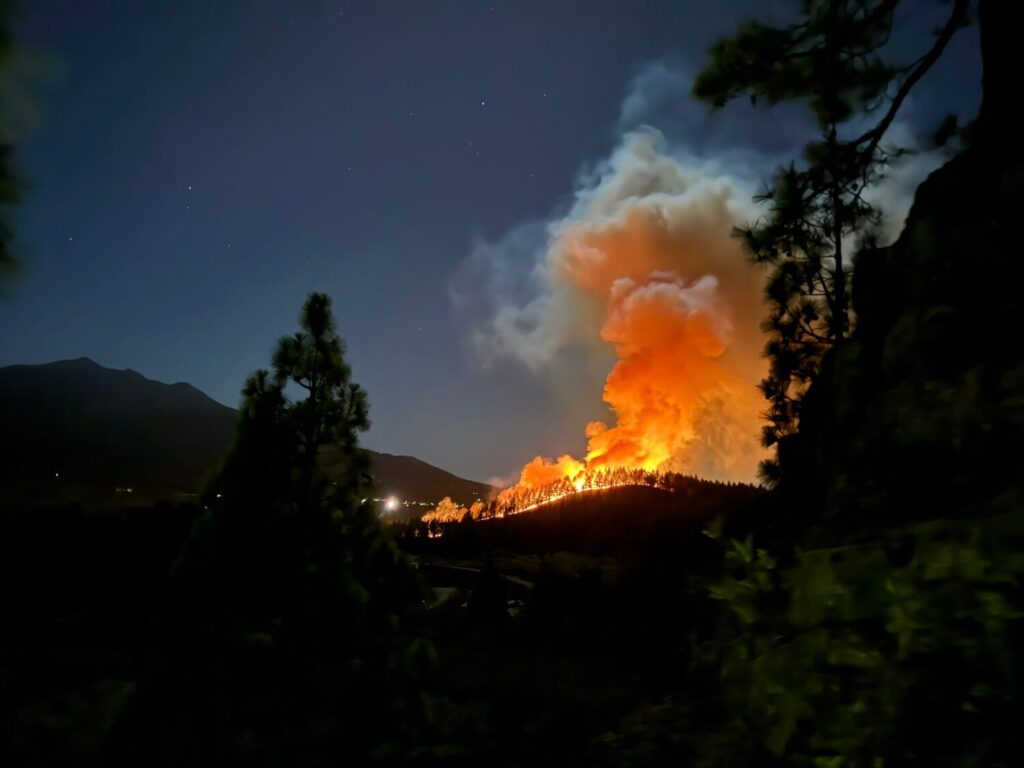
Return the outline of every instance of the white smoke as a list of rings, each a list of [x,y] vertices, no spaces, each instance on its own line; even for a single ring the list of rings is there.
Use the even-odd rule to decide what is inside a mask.
[[[578,386],[592,386],[606,377],[604,398],[618,421],[610,427],[599,423],[588,428],[590,462],[650,465],[664,458],[660,466],[716,478],[751,480],[761,452],[758,446],[760,401],[755,389],[766,368],[760,323],[766,312],[761,298],[764,274],[747,260],[731,230],[764,214],[752,200],[776,166],[798,157],[801,147],[814,137],[814,124],[794,107],[776,109],[760,122],[757,143],[750,143],[750,120],[764,117],[745,104],[731,105],[714,116],[687,96],[691,79],[677,68],[655,63],[635,77],[621,106],[617,144],[607,157],[581,170],[568,206],[548,220],[521,224],[497,242],[478,242],[460,273],[461,293],[487,297],[487,317],[472,335],[475,349],[486,362],[515,361],[540,374],[553,372],[564,379],[569,355]],[[888,212],[881,234],[890,238],[900,229],[917,182],[943,160],[939,154],[917,151],[893,169],[871,198]],[[914,146],[906,126],[896,125],[887,137],[904,146]],[[659,414],[640,400],[658,403]]]

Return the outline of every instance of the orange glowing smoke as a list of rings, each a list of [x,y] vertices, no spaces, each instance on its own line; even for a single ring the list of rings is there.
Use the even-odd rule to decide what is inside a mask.
[[[574,478],[585,470],[585,464],[568,455],[564,455],[556,461],[550,462],[538,456],[526,465],[521,472],[519,484],[529,488],[537,488],[549,485],[563,478]]]
[[[445,524],[461,522],[467,514],[474,520],[479,519],[484,508],[484,503],[479,501],[474,502],[469,508],[461,507],[450,498],[446,496],[440,501],[435,509],[422,516],[421,520],[426,523],[435,522]]]
[[[534,488],[603,468],[672,471],[718,480],[752,481],[763,452],[759,444],[761,398],[756,386],[764,371],[760,330],[762,274],[748,261],[731,232],[734,225],[748,218],[749,189],[735,189],[726,178],[667,155],[657,132],[630,133],[596,180],[578,194],[574,211],[550,228],[550,242],[542,264],[548,288],[545,296],[516,313],[507,309],[494,323],[495,346],[533,365],[540,350],[554,350],[571,343],[607,344],[614,349],[616,360],[604,384],[603,397],[614,417],[614,424],[594,420],[586,427],[587,451],[583,461],[566,455],[554,461],[537,456],[522,469],[519,486]]]

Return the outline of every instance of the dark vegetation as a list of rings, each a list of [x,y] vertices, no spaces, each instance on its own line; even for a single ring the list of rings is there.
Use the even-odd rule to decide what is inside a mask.
[[[466,516],[463,521],[431,527],[419,521],[391,526],[392,533],[404,549],[410,552],[465,558],[484,558],[489,552],[502,551],[536,554],[566,551],[621,558],[641,556],[647,547],[658,546],[671,550],[672,543],[698,535],[712,518],[750,510],[764,495],[754,486],[713,482],[677,475],[669,477],[669,487],[625,486],[568,496],[546,504],[533,511],[502,518],[474,520]],[[428,539],[428,532],[437,535],[436,540]]]
[[[7,765],[97,765],[114,719],[144,667],[144,651],[155,612],[164,599],[168,574],[202,509],[194,505],[165,503],[150,507],[88,512],[78,505],[34,510],[31,514],[8,511],[1,517],[4,533],[0,540],[0,576],[3,586],[3,633],[0,642],[0,759]]]
[[[761,387],[769,406],[763,434],[767,447],[786,441],[798,428],[804,394],[819,373],[824,355],[847,344],[857,325],[852,299],[853,251],[871,247],[882,214],[864,195],[906,151],[883,141],[886,133],[916,83],[927,74],[957,31],[968,23],[968,0],[953,0],[947,22],[936,34],[933,46],[912,64],[888,62],[882,52],[892,36],[897,0],[804,0],[801,21],[783,29],[754,22],[742,26],[734,37],[722,39],[711,50],[710,63],[695,81],[694,94],[718,107],[739,96],[749,96],[752,102],[803,101],[809,107],[820,129],[820,138],[805,147],[803,163],[780,168],[757,200],[766,206],[767,216],[736,231],[754,261],[768,270],[765,296],[771,311],[763,326],[770,336],[765,350],[771,366]],[[780,478],[776,460],[765,460],[761,473],[770,484]]]
[[[1021,3],[954,3],[933,49],[908,67],[888,66],[879,57],[896,2],[807,0],[801,22],[784,30],[750,25],[716,47],[697,92],[715,104],[740,96],[808,101],[821,121],[822,139],[770,189],[768,218],[740,233],[770,271],[770,440],[778,457],[766,470],[772,492],[689,480],[671,493],[656,487],[623,488],[564,500],[512,518],[459,522],[431,540],[414,523],[393,527],[404,555],[361,501],[369,459],[356,442],[367,416],[361,390],[351,382],[325,296],[310,296],[299,333],[281,341],[272,369],[248,381],[233,450],[199,506],[165,505],[140,513],[90,514],[75,506],[4,520],[5,631],[0,649],[5,764],[530,765],[647,766],[1016,766],[1024,763],[1019,724],[1024,721],[1024,515],[1019,458],[1024,432],[1024,354],[1001,333],[1020,317],[1022,263],[1014,226],[1024,205],[1024,155],[1014,134]],[[857,186],[895,158],[873,137],[847,136],[843,123],[873,105],[886,117],[952,35],[978,7],[985,70],[983,109],[960,152],[921,186],[901,237],[887,248],[872,240]],[[326,477],[317,456],[328,444],[343,470]],[[844,231],[857,239],[855,261],[839,255]],[[286,381],[307,391],[298,402],[285,397]]]
[[[1024,5],[983,1],[978,4],[984,69],[982,109],[964,150],[921,185],[899,241],[885,248],[864,236],[852,276],[852,325],[809,358],[806,379],[766,436],[778,447],[777,460],[766,472],[776,487],[772,514],[725,527],[725,566],[707,594],[721,609],[697,653],[687,697],[675,697],[648,718],[640,714],[615,741],[618,759],[643,763],[650,742],[670,722],[687,735],[681,744],[656,752],[656,762],[685,758],[705,765],[1020,765],[1023,745],[1013,725],[1023,719],[1021,641],[1024,636],[1024,512],[1017,461],[1024,425],[1020,408],[1024,359],[1016,346],[997,342],[992,330],[1020,311],[1022,274],[1013,221],[1024,204],[1024,157],[1007,127],[1012,102],[1013,38],[1024,25]],[[706,95],[714,100],[740,95],[815,101],[831,80],[836,92],[872,93],[876,72],[897,77],[886,117],[944,43],[968,18],[968,2],[951,3],[948,25],[937,33],[936,47],[907,69],[878,70],[872,48],[848,52],[842,43],[858,39],[862,25],[891,24],[895,2],[807,3],[804,24],[785,30],[748,27],[715,51]],[[788,237],[807,223],[802,195],[794,207],[773,208],[769,222],[787,222],[781,230],[755,228],[754,258],[767,247],[779,249],[783,264],[808,250]],[[805,166],[792,170],[800,184],[840,183],[845,166],[831,167],[831,149],[809,147]],[[768,323],[774,335],[767,349],[775,375],[792,376],[790,340],[774,314]],[[859,173],[877,173],[883,162],[855,140],[834,145],[843,157],[859,158]],[[834,223],[844,221],[843,200],[827,199],[823,215]],[[761,79],[766,70],[788,79],[782,91]],[[739,48],[746,67],[727,66]],[[781,390],[768,385],[765,394],[776,402]],[[777,298],[774,275],[768,286],[769,298]],[[833,129],[823,121],[826,145]],[[822,262],[839,269],[835,256]]]
[[[178,765],[202,760],[271,765],[319,765],[326,755],[346,754],[356,762],[386,761],[402,750],[417,724],[418,700],[412,688],[425,648],[401,634],[398,612],[417,592],[403,559],[382,532],[374,510],[359,500],[369,483],[369,456],[358,447],[358,434],[369,426],[365,393],[351,378],[326,295],[312,293],[303,308],[300,331],[277,342],[272,369],[254,372],[245,385],[237,440],[207,498],[208,510],[194,526],[169,577],[167,596],[156,617],[144,668],[110,735],[109,758],[118,765]],[[344,479],[331,482],[317,466],[321,447],[330,445],[346,463]],[[306,397],[291,399],[285,387],[298,387]]]

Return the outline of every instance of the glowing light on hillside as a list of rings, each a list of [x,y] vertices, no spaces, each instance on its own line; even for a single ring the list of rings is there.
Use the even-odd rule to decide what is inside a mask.
[[[505,489],[488,502],[477,502],[468,508],[461,507],[447,497],[420,519],[431,528],[430,536],[439,535],[445,526],[467,520],[486,520],[503,518],[527,512],[571,496],[601,492],[631,486],[645,486],[671,491],[674,473],[651,471],[640,468],[588,469],[570,459],[561,463],[563,471],[572,473],[542,482],[537,482],[537,475],[533,474],[527,480]],[[541,474],[549,474],[552,464],[534,466],[542,470]],[[529,466],[524,471],[524,475],[529,473]]]

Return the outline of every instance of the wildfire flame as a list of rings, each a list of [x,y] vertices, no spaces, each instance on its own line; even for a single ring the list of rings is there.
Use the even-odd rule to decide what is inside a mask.
[[[750,188],[708,165],[670,153],[661,135],[652,129],[629,132],[613,155],[586,178],[568,215],[548,225],[548,240],[535,270],[538,292],[524,304],[511,300],[499,303],[489,328],[476,336],[481,349],[492,357],[514,357],[537,371],[549,369],[562,348],[611,348],[617,357],[604,383],[603,398],[614,419],[587,424],[585,456],[535,457],[522,468],[517,484],[499,493],[497,501],[524,498],[545,487],[544,498],[586,489],[600,473],[679,473],[718,481],[751,482],[764,453],[759,441],[762,400],[757,387],[766,367],[761,352],[762,276],[732,236],[734,226],[755,217],[749,206]]]
[[[763,454],[758,442],[761,401],[756,385],[765,369],[760,353],[761,276],[731,235],[733,227],[747,216],[745,191],[735,195],[728,180],[670,156],[657,132],[630,133],[597,179],[578,193],[574,211],[552,226],[543,265],[549,290],[544,301],[523,307],[519,316],[493,330],[499,346],[529,362],[544,334],[564,333],[567,314],[576,323],[598,322],[598,343],[612,346],[617,358],[605,382],[603,396],[615,418],[612,424],[593,420],[586,427],[587,451],[582,461],[566,454],[555,460],[536,457],[522,469],[518,486],[532,488],[599,470],[675,471],[719,480],[750,481]],[[512,331],[535,317],[539,317],[528,335]]]
[[[522,482],[501,491],[490,505],[483,508],[484,516],[502,517],[528,511],[571,495],[634,485],[644,485],[669,489],[672,474],[649,471],[640,468],[588,469],[581,464],[576,474],[567,474],[545,483]],[[568,455],[560,459],[563,468],[569,465],[563,460],[574,461]],[[547,464],[545,468],[557,467],[559,464]]]
[[[475,502],[469,508],[461,507],[450,498],[446,496],[438,504],[436,508],[421,517],[422,521],[429,524],[433,522],[444,524],[461,522],[467,514],[474,520],[480,519],[486,507],[485,503],[480,501]]]
[[[670,490],[677,475],[670,473],[659,473],[640,469],[588,470],[580,463],[576,462],[579,467],[577,474],[560,476],[543,483],[529,484],[521,483],[505,489],[487,502],[477,501],[468,508],[461,506],[446,496],[435,509],[422,516],[421,521],[438,535],[448,525],[466,520],[487,520],[507,517],[529,511],[572,495],[613,489],[620,487],[643,485]],[[545,465],[544,472],[558,464]],[[570,465],[566,462],[562,469],[567,469]],[[538,481],[540,477],[534,476],[532,481]],[[561,457],[570,461],[572,457]]]

